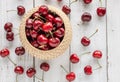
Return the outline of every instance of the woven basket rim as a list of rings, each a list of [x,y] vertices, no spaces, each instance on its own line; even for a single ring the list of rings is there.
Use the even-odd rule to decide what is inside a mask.
[[[20,41],[21,41],[23,46],[28,53],[33,56],[42,60],[47,60],[55,58],[63,54],[65,51],[69,46],[71,42],[72,36],[72,30],[71,25],[69,19],[65,13],[64,13],[60,10],[52,6],[48,5],[47,5],[49,9],[50,10],[54,12],[59,15],[62,19],[64,23],[65,27],[65,34],[63,39],[59,45],[59,46],[53,49],[45,51],[41,50],[38,49],[32,46],[29,42],[26,37],[25,30],[25,25],[26,21],[33,13],[37,11],[40,6],[38,6],[32,9],[25,14],[22,21],[20,25],[19,31],[20,35]]]

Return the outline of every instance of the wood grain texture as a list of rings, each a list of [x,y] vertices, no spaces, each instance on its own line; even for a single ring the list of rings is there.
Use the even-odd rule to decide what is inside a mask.
[[[102,0],[102,6],[107,6],[108,10],[107,14],[108,15],[101,18],[96,15],[96,8],[100,6],[101,6],[99,0],[93,0],[93,2],[92,3],[88,5],[84,5],[82,1],[82,0],[78,1],[75,3],[71,5],[68,4],[70,4],[70,0],[63,0],[63,2],[59,3],[55,0],[46,0],[48,1],[42,0],[0,0],[0,27],[0,36],[1,34],[0,43],[0,49],[5,48],[5,47],[9,48],[11,52],[10,56],[18,65],[22,65],[25,69],[25,71],[30,67],[35,67],[37,71],[37,72],[36,76],[41,78],[42,76],[42,69],[41,71],[39,65],[43,62],[48,62],[50,65],[50,71],[44,73],[44,77],[45,81],[43,82],[68,82],[65,78],[65,74],[66,74],[60,67],[61,63],[67,70],[72,71],[76,72],[77,77],[75,81],[73,82],[119,82],[119,77],[118,77],[120,72],[118,63],[119,61],[119,47],[115,47],[120,45],[118,43],[120,40],[119,34],[120,36],[119,28],[120,24],[119,23],[119,16],[116,9],[118,9],[119,11],[120,6],[120,2],[117,0],[117,2],[113,0],[107,1]],[[71,7],[72,13],[71,11],[70,17],[69,15],[71,21],[73,32],[73,37],[71,45],[69,49],[61,56],[55,59],[47,61],[44,61],[34,58],[26,53],[24,56],[19,57],[15,55],[14,50],[17,46],[21,46],[21,44],[18,36],[15,36],[15,40],[14,41],[9,43],[5,38],[4,24],[9,21],[13,23],[14,24],[14,28],[18,28],[21,21],[22,17],[19,17],[16,13],[18,12],[11,12],[7,13],[6,10],[10,10],[12,9],[16,10],[17,5],[21,5],[25,6],[26,10],[27,11],[34,7],[38,6],[43,4],[48,4],[56,7],[60,9],[61,9],[63,5],[68,5]],[[93,66],[94,69],[98,66],[95,59],[92,58],[92,54],[81,56],[80,57],[80,63],[74,65],[69,63],[69,56],[73,53],[75,53],[79,55],[84,52],[90,51],[92,52],[97,49],[102,50],[103,54],[103,58],[99,60],[100,64],[102,65],[102,69],[97,70],[92,73],[94,74],[90,76],[86,76],[83,71],[84,66],[89,64]],[[16,75],[14,72],[14,65],[9,62],[7,58],[3,59],[0,56],[0,82],[16,82]],[[98,33],[93,37],[91,39],[91,45],[88,47],[84,47],[80,44],[80,40],[84,35],[86,36],[90,36],[97,29],[99,29]],[[81,18],[80,18],[83,12],[90,12],[92,15],[92,20],[90,23],[86,24],[81,24]],[[39,80],[34,77],[35,78],[28,78],[24,71],[24,74],[19,76],[18,77],[18,82],[38,82]],[[16,35],[18,32],[17,30],[13,30]],[[109,61],[109,67],[107,64]],[[109,79],[108,81],[108,76],[106,75],[109,75]],[[107,59],[107,55],[108,57],[108,62]],[[77,25],[79,22],[79,26]]]

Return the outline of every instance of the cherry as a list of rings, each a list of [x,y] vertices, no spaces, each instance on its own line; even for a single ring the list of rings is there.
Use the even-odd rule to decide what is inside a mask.
[[[9,41],[13,41],[14,39],[14,33],[12,32],[7,32],[6,35],[6,39]]]
[[[58,28],[54,33],[55,36],[59,38],[63,37],[65,33],[65,32],[64,28],[60,27],[62,28]]]
[[[11,32],[13,27],[13,24],[11,22],[7,22],[6,24],[5,22],[4,28],[6,32]]]
[[[24,6],[23,6],[19,5],[21,6],[17,6],[17,12],[19,16],[20,16],[24,15],[25,11],[25,10]]]
[[[84,22],[90,22],[92,18],[91,14],[87,12],[84,12],[81,17],[81,20]]]
[[[98,31],[98,29],[90,36],[89,37],[83,36],[81,40],[81,44],[84,46],[89,46],[91,41],[90,40],[91,37],[95,35]]]
[[[60,17],[56,17],[54,21],[57,26],[57,27],[61,27],[63,23],[62,19]]]
[[[36,74],[36,70],[33,68],[29,68],[26,72],[27,76],[31,78],[32,77]]]
[[[102,52],[99,50],[95,50],[93,53],[93,57],[99,59],[102,57]]]
[[[57,47],[60,43],[60,39],[56,37],[57,38],[50,38],[49,41],[49,45],[52,47]]]
[[[93,1],[91,0],[84,0],[82,1],[86,4],[89,4]]]
[[[90,39],[85,36],[83,38],[82,36],[81,43],[83,46],[89,46],[90,42]]]
[[[48,71],[50,67],[48,63],[44,62],[40,65],[40,69],[42,69],[44,71]]]
[[[4,57],[8,57],[6,56],[10,55],[10,51],[6,48],[4,50],[3,48],[0,52],[0,56],[4,58]]]
[[[26,32],[26,36],[28,36],[29,38],[30,34],[30,30],[28,29],[26,29],[25,32]]]
[[[69,13],[70,15],[71,9],[66,5],[65,4],[62,8],[62,11],[66,14],[68,15]]]
[[[33,38],[37,38],[38,34],[35,30],[31,30],[30,33],[31,37]]]
[[[53,16],[50,14],[49,13],[46,17],[46,18],[49,22],[53,22],[54,20],[54,16]]]
[[[70,73],[66,75],[66,79],[69,81],[71,81],[75,80],[76,76],[74,72],[70,72]]]
[[[43,22],[39,20],[35,20],[33,24],[34,31],[35,29],[36,31],[40,29],[40,27],[44,26],[43,25]]]
[[[39,18],[40,16],[39,12],[36,12],[32,14],[32,17],[35,18]]]
[[[79,61],[79,56],[78,58],[77,54],[72,54],[70,57],[70,61],[73,63],[78,63]]]
[[[48,42],[47,36],[46,38],[45,36],[41,34],[41,35],[38,36],[37,39],[38,44],[43,45],[47,44]]]
[[[38,8],[40,9],[38,10],[41,14],[46,15],[48,14],[48,7],[46,5],[42,5]]]
[[[52,31],[53,27],[52,23],[50,22],[48,22],[44,24],[42,28],[42,29],[44,32],[48,32]]]
[[[16,55],[20,56],[25,54],[25,50],[24,47],[20,46],[21,47],[16,47],[15,50]]]
[[[31,28],[33,27],[33,19],[30,19],[30,18],[26,20],[26,28],[30,29]]]
[[[37,41],[33,41],[32,43],[31,41],[31,45],[37,48],[39,47],[39,43],[38,45]]]
[[[106,8],[104,7],[98,7],[96,13],[97,11],[97,15],[101,17],[105,15],[106,13]]]
[[[61,2],[63,0],[58,0],[56,1]]]
[[[21,66],[16,66],[14,70],[15,73],[20,75],[24,73],[24,68]]]
[[[39,46],[40,49],[45,50],[49,50],[50,48],[50,46],[46,45],[42,45],[44,46]]]
[[[87,75],[91,75],[92,73],[92,66],[88,65],[84,67],[84,73]]]

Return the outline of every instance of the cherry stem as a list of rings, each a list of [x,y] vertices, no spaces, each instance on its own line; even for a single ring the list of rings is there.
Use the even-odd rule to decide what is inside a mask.
[[[79,0],[74,0],[70,2],[70,6],[71,5]]]
[[[7,57],[12,64],[14,64],[14,66],[18,65],[14,63],[11,59],[12,58]]]
[[[42,81],[44,82],[44,71],[42,71]]]
[[[96,30],[92,35],[87,38],[89,38],[93,37],[98,31],[98,29],[96,29]]]
[[[35,78],[37,78],[39,80],[43,81],[45,80],[38,78],[40,77],[35,76]]]
[[[97,70],[101,68],[102,68],[102,67],[97,59],[97,63],[99,67],[98,67],[93,70]]]
[[[50,34],[53,39],[53,34],[50,30],[49,32]]]
[[[60,65],[63,70],[67,73],[70,73],[61,65]]]
[[[40,18],[46,21],[46,19],[44,17],[40,16],[39,15]]]
[[[85,52],[80,55],[80,56],[92,53],[90,52]]]
[[[18,73],[16,76],[16,82],[18,82]]]
[[[17,11],[15,10],[7,10],[6,12]]]
[[[99,0],[101,7],[102,5],[102,0]]]

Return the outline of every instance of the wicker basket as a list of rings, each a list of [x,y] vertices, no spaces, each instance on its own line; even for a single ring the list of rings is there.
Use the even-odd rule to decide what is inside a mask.
[[[70,43],[72,38],[72,31],[70,23],[68,17],[60,10],[52,6],[48,6],[49,10],[54,11],[52,12],[56,12],[56,14],[58,14],[62,19],[64,23],[65,27],[65,33],[64,37],[62,41],[59,45],[59,46],[53,49],[45,51],[41,50],[38,49],[32,46],[27,39],[25,31],[25,27],[26,21],[33,13],[37,11],[39,7],[34,8],[31,10],[26,14],[25,15],[23,18],[22,22],[21,22],[19,31],[20,33],[20,39],[22,43],[23,46],[29,54],[35,57],[43,60],[47,60],[52,59],[58,57],[58,56],[63,54],[69,46]]]

